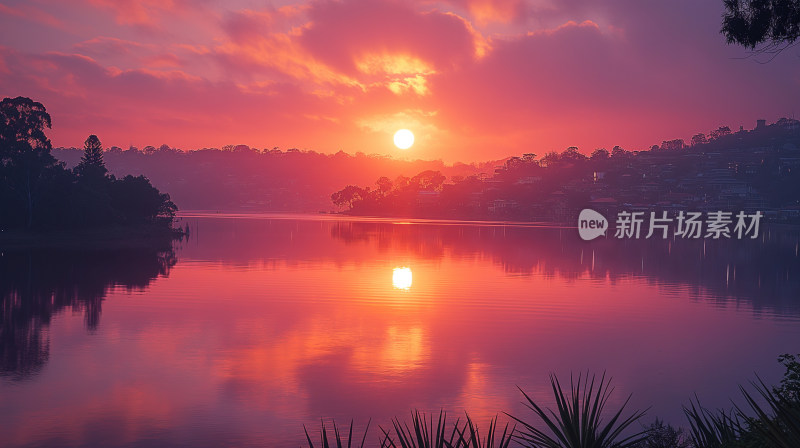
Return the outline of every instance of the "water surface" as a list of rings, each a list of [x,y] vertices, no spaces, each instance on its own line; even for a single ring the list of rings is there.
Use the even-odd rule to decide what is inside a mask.
[[[473,223],[342,219],[328,216],[289,216],[193,215],[182,219],[192,229],[190,238],[167,250],[4,252],[0,258],[1,329],[0,426],[4,446],[301,446],[304,423],[316,429],[319,418],[386,426],[392,416],[406,417],[412,408],[458,414],[466,410],[481,423],[503,411],[526,416],[517,386],[550,404],[548,375],[606,371],[617,387],[611,404],[619,404],[632,393],[632,408],[649,408],[647,421],[657,416],[683,426],[681,407],[696,393],[708,407],[728,407],[737,387],[758,375],[772,383],[781,377],[777,354],[800,351],[800,262],[796,230],[766,229],[756,241],[580,241],[575,229]]]

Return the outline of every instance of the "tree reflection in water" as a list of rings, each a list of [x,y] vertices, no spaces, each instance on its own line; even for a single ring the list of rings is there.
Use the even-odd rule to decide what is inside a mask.
[[[169,247],[158,249],[72,250],[35,250],[4,252],[0,258],[0,374],[15,380],[25,379],[40,371],[47,362],[49,355],[49,325],[53,317],[66,309],[83,313],[86,327],[91,332],[99,326],[102,303],[108,291],[116,287],[126,288],[130,291],[146,289],[152,280],[160,276],[167,276],[177,260],[173,249]]]

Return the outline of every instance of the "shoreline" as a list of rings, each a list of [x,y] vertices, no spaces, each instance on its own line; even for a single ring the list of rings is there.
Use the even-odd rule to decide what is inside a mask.
[[[494,226],[532,227],[578,229],[577,223],[572,222],[553,221],[543,220],[503,220],[474,218],[407,216],[355,214],[347,212],[295,211],[213,210],[187,210],[176,213],[176,218],[265,219],[292,219],[315,220],[383,222],[409,224],[475,225]],[[786,229],[793,230],[800,229],[800,222],[789,222],[762,220],[762,224],[775,229]]]
[[[405,224],[478,225],[487,226],[506,226],[529,227],[560,228],[577,228],[577,226],[566,223],[546,221],[482,220],[474,219],[410,217],[371,215],[359,215],[333,212],[329,213],[314,212],[256,211],[190,211],[177,213],[175,218],[207,218],[230,219],[289,219],[343,221],[378,222]]]
[[[94,250],[117,249],[137,249],[170,250],[173,241],[181,239],[187,234],[183,229],[174,227],[166,227],[159,225],[148,224],[133,226],[116,226],[81,229],[35,230],[0,230],[0,251],[35,249],[81,249]]]

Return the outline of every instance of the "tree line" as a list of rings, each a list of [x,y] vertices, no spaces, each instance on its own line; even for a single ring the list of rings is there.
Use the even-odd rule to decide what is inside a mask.
[[[781,119],[771,125],[761,122],[751,131],[732,132],[728,126],[722,126],[707,133],[696,133],[688,144],[682,139],[667,140],[644,151],[631,151],[615,146],[611,151],[600,147],[587,156],[573,146],[561,152],[550,151],[541,156],[531,153],[509,158],[496,167],[491,175],[481,174],[446,176],[439,170],[425,170],[415,176],[379,177],[372,186],[348,185],[330,195],[332,203],[340,209],[352,214],[436,218],[543,220],[559,220],[571,215],[567,212],[582,208],[599,199],[606,208],[626,205],[693,208],[725,207],[785,209],[800,206],[800,121],[789,119]]]
[[[86,139],[82,159],[73,169],[68,169],[51,154],[52,145],[45,131],[51,127],[51,118],[42,104],[25,97],[4,98],[0,104],[0,229],[53,229],[94,227],[98,226],[154,224],[171,226],[177,208],[168,195],[153,187],[146,177],[129,175],[119,179],[108,173],[103,158],[103,147],[97,135],[91,135]]]
[[[170,193],[172,200],[184,210],[230,210],[313,212],[332,210],[329,194],[347,184],[363,185],[374,181],[373,173],[381,173],[392,178],[402,175],[409,177],[426,170],[439,170],[446,176],[469,175],[492,170],[497,161],[466,164],[461,163],[447,164],[440,160],[402,160],[380,155],[358,152],[351,154],[341,151],[331,154],[322,153],[307,149],[264,147],[252,145],[225,145],[220,148],[180,149],[165,145],[123,148],[113,146],[104,152],[104,160],[110,172],[119,176],[145,172],[155,187]],[[54,148],[53,155],[69,167],[77,166],[84,151],[78,148]]]

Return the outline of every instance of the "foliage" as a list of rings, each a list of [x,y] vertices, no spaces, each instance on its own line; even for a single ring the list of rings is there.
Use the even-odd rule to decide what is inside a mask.
[[[630,400],[630,396],[607,423],[603,424],[603,415],[609,397],[613,390],[603,374],[595,390],[595,375],[589,379],[588,373],[584,378],[580,374],[575,382],[570,377],[570,393],[566,396],[556,376],[551,374],[551,385],[556,401],[557,411],[543,409],[528,395],[522,392],[527,401],[526,406],[533,411],[549,430],[550,434],[517,417],[510,416],[524,427],[515,436],[523,446],[535,448],[616,448],[634,447],[646,437],[646,432],[639,432],[631,435],[623,436],[626,429],[643,416],[644,412],[636,411],[626,418],[620,419],[625,408]]]
[[[63,169],[50,154],[51,144],[45,134],[44,130],[51,127],[51,119],[42,104],[25,97],[5,98],[0,103],[0,183],[3,187],[0,197],[0,225],[12,225],[32,227],[37,209],[44,192],[49,189],[48,180],[58,176]]]
[[[611,214],[633,204],[645,204],[657,209],[668,208],[741,210],[759,203],[774,210],[769,219],[788,221],[797,219],[791,211],[800,199],[800,172],[792,161],[800,155],[800,120],[782,119],[770,125],[763,123],[751,131],[732,132],[728,126],[720,126],[705,133],[698,133],[688,142],[681,139],[665,140],[648,151],[628,151],[616,145],[611,150],[597,149],[587,158],[573,146],[560,153],[550,152],[538,159],[532,152],[509,158],[494,167],[493,175],[452,175],[446,180],[439,170],[426,170],[415,176],[379,177],[372,187],[349,185],[330,196],[336,206],[350,213],[359,215],[440,218],[571,222],[581,209],[599,207],[599,211]],[[719,187],[716,176],[725,176],[729,181],[726,187]]]
[[[755,49],[760,45],[766,45],[758,51],[774,53],[780,51],[796,42],[800,35],[800,0],[723,0],[725,9],[721,31],[729,44],[738,44],[750,49]]]
[[[746,417],[744,411],[737,406],[737,410],[745,419],[748,425],[747,431],[760,441],[759,445],[777,448],[795,448],[800,447],[800,402],[791,400],[772,391],[759,379],[757,383],[751,382],[760,397],[766,404],[766,408],[759,405],[757,399],[742,387],[740,389],[750,409],[755,413],[755,417]]]
[[[490,421],[489,427],[485,439],[482,439],[478,428],[472,421],[469,415],[466,413],[466,420],[461,429],[457,429],[458,435],[456,442],[455,447],[472,448],[508,448],[513,438],[515,427],[509,431],[507,423],[502,433],[497,439],[497,417]]]
[[[112,224],[159,223],[171,225],[176,209],[168,195],[160,193],[146,178],[128,176],[120,180],[108,174],[103,159],[103,147],[98,137],[92,134],[85,140],[84,155],[74,171],[69,171],[51,155],[51,144],[43,131],[51,126],[50,117],[42,104],[23,97],[5,98],[0,104],[0,193],[0,228],[48,228],[87,227]]]
[[[458,421],[454,424],[454,429],[448,433],[446,426],[446,415],[445,411],[440,411],[435,431],[433,425],[433,414],[427,418],[427,415],[415,409],[412,413],[412,430],[407,423],[402,423],[396,418],[392,420],[392,429],[388,430],[380,428],[383,434],[381,446],[388,448],[450,448],[455,446],[458,429]]]
[[[637,448],[691,448],[691,443],[688,437],[682,428],[677,428],[665,423],[657,417],[654,422],[644,428],[645,438],[634,446]]]
[[[774,393],[788,400],[800,403],[800,354],[795,355],[789,354],[783,354],[778,357],[778,361],[783,364],[786,370],[782,379],[779,387],[774,388]]]
[[[732,412],[729,413],[723,410],[713,412],[701,406],[698,399],[694,398],[697,401],[696,406],[694,401],[690,402],[690,407],[684,407],[684,412],[690,424],[690,432],[693,445],[697,448],[725,448],[734,446],[740,438],[741,430],[741,425],[736,415]]]
[[[352,208],[354,204],[369,197],[369,188],[362,188],[352,185],[348,185],[343,189],[332,194],[331,197],[332,202],[338,207],[342,207],[346,205],[348,208]]]
[[[144,176],[133,176],[129,175],[120,180],[115,180],[111,185],[110,191],[113,208],[119,212],[125,222],[133,223],[156,220],[167,220],[171,222],[178,208],[172,203],[168,194],[162,193],[151,185],[150,181]]]
[[[380,428],[382,434],[380,441],[383,448],[508,448],[513,438],[523,447],[540,448],[794,448],[800,447],[800,401],[797,393],[800,382],[800,355],[783,354],[777,359],[787,368],[779,387],[768,388],[760,379],[752,384],[758,394],[754,395],[740,387],[751,414],[738,405],[731,411],[720,410],[714,411],[704,408],[696,397],[684,411],[690,426],[689,434],[658,419],[634,434],[628,429],[643,416],[645,412],[635,411],[626,418],[621,418],[631,396],[612,414],[605,412],[606,404],[613,389],[603,374],[596,386],[596,376],[581,375],[575,380],[570,376],[570,392],[565,392],[555,375],[551,375],[551,386],[556,402],[556,410],[544,409],[523,391],[524,403],[543,424],[543,429],[513,415],[507,414],[522,426],[521,430],[506,425],[501,435],[498,431],[497,418],[492,419],[485,438],[481,438],[480,432],[467,413],[463,423],[457,419],[452,429],[448,428],[446,412],[441,411],[435,425],[433,415],[428,416],[417,410],[413,410],[411,425],[394,418],[390,429]],[[344,447],[345,440],[334,422],[333,437],[328,436],[324,422],[320,434],[321,447]],[[346,442],[349,448],[353,442],[352,420]],[[306,429],[306,436],[310,448],[315,447]],[[364,447],[368,425],[360,445]],[[612,416],[604,423],[603,417]]]
[[[327,448],[334,446],[337,448],[341,448],[345,447],[344,440],[334,420],[333,425],[333,438],[329,439],[324,420],[321,422],[320,437],[320,448]],[[347,448],[351,448],[353,440],[353,421],[351,421],[346,442]],[[315,448],[308,431],[304,424],[304,430],[309,447],[310,448]],[[364,432],[364,435],[359,446],[360,448],[364,448],[364,446],[370,423],[368,422]],[[335,442],[335,446],[331,444]]]
[[[779,387],[768,388],[760,378],[757,382],[750,382],[758,394],[753,394],[740,385],[740,389],[749,410],[738,405],[730,412],[721,411],[713,412],[703,408],[697,399],[697,406],[693,401],[690,408],[683,407],[691,426],[692,442],[696,448],[725,448],[729,447],[756,448],[795,448],[800,446],[800,400],[797,394],[799,382],[800,367],[794,355],[784,354],[777,359],[787,368]]]
[[[91,179],[102,179],[108,173],[103,160],[103,150],[102,145],[99,139],[96,135],[90,135],[86,140],[84,144],[84,154],[80,162],[76,167],[74,171],[80,177]]]
[[[388,429],[381,428],[380,447],[385,448],[508,448],[512,439],[513,427],[510,431],[507,424],[504,429],[502,435],[497,432],[497,417],[491,420],[484,439],[479,430],[467,413],[464,423],[460,425],[460,419],[455,422],[452,430],[447,429],[447,417],[445,411],[440,411],[436,425],[434,429],[433,415],[428,416],[422,412],[415,410],[411,414],[412,422],[411,426],[396,418],[392,420],[392,427]],[[333,435],[329,437],[324,420],[322,421],[319,439],[319,446],[325,448],[333,446],[340,448],[346,446],[350,448],[354,441],[352,420],[346,439],[339,430],[335,422],[333,422]],[[304,425],[305,433],[309,448],[316,447]],[[361,441],[360,448],[364,448],[369,427],[368,423]]]
[[[51,149],[51,144],[43,130],[51,128],[51,118],[42,104],[25,97],[5,98],[0,103],[0,148],[0,159],[5,163],[19,161],[24,155],[33,151],[45,151]]]

